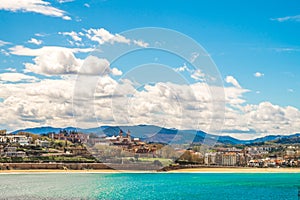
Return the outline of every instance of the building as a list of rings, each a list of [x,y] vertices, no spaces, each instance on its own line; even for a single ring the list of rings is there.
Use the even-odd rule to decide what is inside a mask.
[[[226,153],[222,155],[222,165],[225,166],[235,166],[237,163],[237,157],[236,153]]]
[[[4,149],[4,156],[9,157],[25,157],[26,155],[26,153],[22,151],[17,151],[17,148],[15,147],[7,147],[5,148]]]
[[[205,153],[204,158],[204,163],[207,165],[214,165],[218,164],[216,162],[216,154],[218,153]]]
[[[38,139],[35,141],[35,145],[42,147],[47,148],[50,146],[50,142],[46,140],[42,140]]]
[[[7,130],[0,130],[0,135],[6,135],[7,134]]]
[[[3,143],[17,143],[21,145],[21,146],[28,145],[29,145],[31,141],[31,137],[28,137],[24,135],[17,135],[11,134],[7,134],[5,135],[0,135],[0,142]]]

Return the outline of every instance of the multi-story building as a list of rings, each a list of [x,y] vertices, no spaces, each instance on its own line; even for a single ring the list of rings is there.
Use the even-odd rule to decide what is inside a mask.
[[[225,166],[235,166],[237,163],[237,157],[236,153],[231,152],[229,153],[224,153],[222,156],[222,165]]]
[[[204,158],[204,163],[207,165],[214,165],[218,164],[216,162],[216,154],[218,153],[205,153]]]

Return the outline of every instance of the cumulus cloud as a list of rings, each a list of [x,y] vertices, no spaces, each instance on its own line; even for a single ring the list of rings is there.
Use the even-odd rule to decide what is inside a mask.
[[[24,1],[14,0],[1,0],[0,9],[1,10],[5,10],[15,12],[19,11],[24,12],[33,12],[41,14],[48,16],[57,17],[59,17],[65,20],[70,20],[72,19],[68,16],[67,16],[65,11],[59,9],[52,6],[49,2],[42,0],[28,0]]]
[[[14,84],[4,83],[0,83],[0,96],[3,100],[0,104],[0,111],[7,114],[0,116],[0,126],[7,128],[10,130],[14,130],[18,128],[33,127],[43,125],[62,126],[75,125],[72,114],[72,103],[71,103],[73,84],[72,80],[41,80],[41,82],[31,82]]]
[[[79,68],[82,64],[83,60],[75,57],[74,53],[85,52],[89,52],[93,49],[85,48],[87,49],[73,48],[69,48],[53,46],[45,46],[41,48],[37,49],[32,49],[21,46],[16,46],[11,48],[10,49],[11,53],[15,55],[28,56],[34,56],[33,63],[24,63],[25,67],[25,72],[33,72],[37,74],[50,75],[76,74],[78,72]]]
[[[42,40],[34,39],[36,38],[32,38],[27,42],[30,43],[38,45],[42,44]]]
[[[225,79],[226,83],[232,84],[234,86],[238,88],[242,88],[241,87],[237,80],[232,76],[227,76]]]
[[[39,79],[33,76],[26,75],[21,73],[1,73],[0,76],[0,82],[21,82],[19,81],[28,82],[34,82],[38,80],[39,80]]]
[[[46,51],[42,54],[39,55],[33,59],[34,63],[25,63],[25,71],[28,72],[33,72],[37,74],[50,75],[51,75],[74,74],[78,72],[78,68],[82,65],[82,60],[75,57],[72,51],[65,50],[61,49],[59,49],[55,51]]]
[[[119,76],[123,74],[119,69],[115,68],[111,69],[109,61],[103,58],[99,58],[95,56],[89,56],[84,60],[76,57],[75,54],[82,52],[89,52],[93,50],[91,49],[70,48],[51,46],[46,46],[39,49],[32,49],[21,46],[16,46],[10,49],[12,54],[16,55],[29,56],[34,56],[33,63],[24,62],[25,68],[25,72],[32,72],[37,74],[48,75],[59,75],[74,74],[97,75],[103,76],[106,75],[111,74],[115,76]]]
[[[116,68],[112,68],[111,71],[112,75],[117,76],[121,76],[123,74],[122,71]]]
[[[51,46],[47,47],[43,47],[39,49],[32,49],[21,46],[16,46],[10,49],[12,54],[16,55],[29,56],[35,56],[34,60],[33,58],[34,63],[24,63],[26,72],[33,72],[38,74],[49,75],[70,74],[77,73],[78,69],[82,63],[82,60],[75,57],[74,53],[83,51],[84,52],[88,51],[88,49],[70,49],[68,48]]]
[[[237,87],[230,87],[220,88],[200,82],[189,85],[183,85],[172,83],[163,83],[147,84],[141,89],[136,89],[134,83],[126,79],[118,81],[109,76],[100,76],[91,96],[85,96],[89,85],[84,85],[79,100],[72,104],[76,78],[71,76],[66,76],[62,79],[54,80],[25,81],[16,84],[0,81],[0,96],[3,100],[0,104],[0,112],[7,114],[0,117],[0,127],[11,129],[36,126],[49,125],[58,127],[71,126],[92,127],[105,124],[111,125],[132,124],[148,124],[185,129],[199,129],[212,133],[224,130],[232,136],[242,138],[253,138],[270,134],[290,134],[300,129],[300,112],[297,108],[289,106],[284,107],[267,102],[262,102],[258,104],[246,104],[243,95],[249,90]],[[90,64],[94,63],[96,66],[93,72],[111,73],[105,61],[90,57]],[[213,100],[211,92],[225,89],[225,110],[221,108],[221,99]],[[13,75],[1,75],[1,79],[18,81],[35,79],[31,77],[18,77],[17,72]],[[224,126],[213,130],[212,125],[222,118],[225,113]],[[75,119],[73,115],[73,108],[75,108]],[[85,97],[92,98],[87,101]]]
[[[101,76],[111,73],[110,66],[109,68],[110,64],[109,61],[105,59],[96,57],[97,56],[88,56],[85,60],[82,67],[79,71],[80,74],[95,75],[93,74],[103,75]]]
[[[254,76],[258,78],[261,77],[265,76],[264,75],[264,74],[260,72],[256,72],[255,74],[254,72]]]

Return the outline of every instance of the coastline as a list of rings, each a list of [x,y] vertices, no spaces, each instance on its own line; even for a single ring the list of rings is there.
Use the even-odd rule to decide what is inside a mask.
[[[127,170],[102,169],[100,170],[72,170],[52,169],[40,169],[18,170],[0,170],[0,175],[3,174],[24,174],[45,173],[300,173],[300,168],[188,168],[184,169],[179,169],[162,172],[152,171]]]
[[[185,169],[178,169],[169,171],[169,172],[174,173],[300,173],[300,168],[187,168]]]

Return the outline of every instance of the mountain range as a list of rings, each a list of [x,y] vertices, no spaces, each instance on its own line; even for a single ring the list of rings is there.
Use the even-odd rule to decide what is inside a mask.
[[[43,127],[30,128],[13,131],[12,134],[15,134],[19,132],[27,132],[35,134],[46,134],[50,132],[57,133],[62,130],[82,132],[87,134],[94,133],[100,136],[109,136],[118,135],[121,129],[125,133],[129,131],[132,137],[137,137],[144,141],[148,142],[171,143],[200,143],[213,144],[217,143],[224,144],[230,144],[234,145],[241,144],[250,144],[266,142],[271,141],[279,143],[300,143],[300,134],[298,133],[290,135],[271,135],[251,140],[242,140],[229,136],[219,136],[211,134],[206,133],[202,131],[197,130],[182,130],[163,128],[158,126],[148,125],[138,125],[134,126],[104,126],[92,128],[85,129],[73,127],[59,128],[49,127],[51,126]]]

